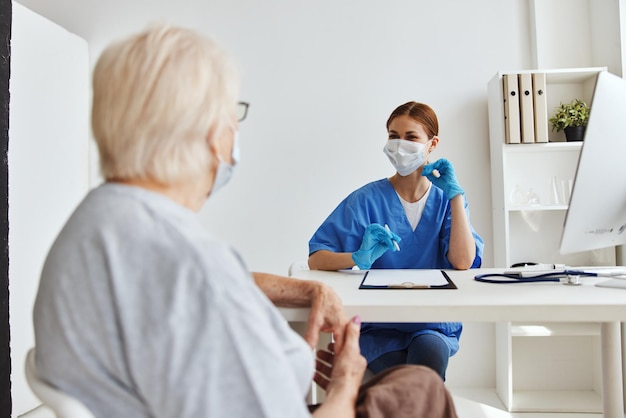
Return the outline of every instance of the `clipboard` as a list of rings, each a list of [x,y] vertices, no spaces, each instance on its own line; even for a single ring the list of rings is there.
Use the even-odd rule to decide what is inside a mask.
[[[458,289],[445,271],[437,269],[375,269],[366,271],[360,284],[359,289],[408,289],[412,290],[427,289]]]

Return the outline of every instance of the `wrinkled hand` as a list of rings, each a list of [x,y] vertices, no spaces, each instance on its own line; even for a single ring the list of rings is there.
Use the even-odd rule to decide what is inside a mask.
[[[328,344],[328,350],[317,350],[316,370],[314,381],[321,387],[328,392],[334,389],[347,388],[357,391],[363,378],[367,364],[366,360],[360,353],[359,341],[360,329],[360,321],[359,317],[354,317],[351,321],[346,324],[340,347],[338,344],[340,341]]]
[[[400,242],[401,238],[381,225],[379,224],[369,224],[366,228],[359,250],[352,254],[352,258],[359,269],[365,270],[371,268],[372,264],[388,250],[397,251],[394,242]]]
[[[329,286],[320,283],[312,298],[307,324],[307,329],[304,338],[312,348],[316,348],[320,332],[332,333],[335,340],[343,342],[343,335],[347,319],[343,310],[343,305],[341,300],[334,290]]]
[[[308,344],[313,348],[317,346],[320,332],[332,333],[343,342],[343,335],[347,321],[341,300],[332,287],[320,282],[312,280],[303,280],[259,272],[252,272],[255,282],[260,289],[272,302],[276,307],[309,307],[309,314],[306,333],[304,337]]]
[[[433,184],[442,189],[448,200],[450,200],[460,194],[464,193],[458,182],[453,166],[447,159],[440,159],[423,167],[422,175],[427,177]],[[437,170],[439,173],[439,178],[433,174],[433,170]]]

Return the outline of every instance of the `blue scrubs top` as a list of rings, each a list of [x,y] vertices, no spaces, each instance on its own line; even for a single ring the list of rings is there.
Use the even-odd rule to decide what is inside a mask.
[[[401,237],[400,252],[388,251],[373,263],[372,269],[429,269],[433,268],[446,269],[453,268],[446,256],[448,252],[451,226],[451,210],[449,202],[440,188],[432,185],[421,217],[415,231],[413,231],[397,193],[388,179],[383,179],[368,184],[353,192],[340,203],[317,230],[309,242],[309,255],[322,249],[334,252],[354,252],[359,249],[366,226],[373,223],[387,224],[392,231]],[[362,353],[369,363],[381,355],[390,352],[406,349],[414,337],[427,333],[442,336],[450,350],[450,356],[458,352],[462,323],[368,323],[362,325],[360,343]],[[471,228],[476,244],[476,256],[471,268],[480,267],[484,246],[483,239]],[[469,210],[466,200],[464,205],[469,220]]]

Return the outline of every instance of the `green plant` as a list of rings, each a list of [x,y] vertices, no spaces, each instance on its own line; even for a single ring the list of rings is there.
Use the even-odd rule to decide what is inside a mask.
[[[585,102],[579,99],[574,99],[571,103],[565,104],[561,102],[559,106],[555,108],[555,113],[549,120],[552,126],[552,130],[556,130],[557,132],[569,127],[586,126],[589,118],[590,108]]]

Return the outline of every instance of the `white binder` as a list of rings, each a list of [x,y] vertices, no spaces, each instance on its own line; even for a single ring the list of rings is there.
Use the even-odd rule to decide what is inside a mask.
[[[529,72],[525,74],[519,74],[519,91],[520,113],[521,139],[522,143],[535,143],[534,121],[532,76]]]
[[[535,138],[535,142],[540,143],[548,143],[548,115],[546,89],[546,73],[533,73],[532,76],[533,94],[534,116]]]
[[[504,110],[505,126],[505,137],[506,143],[512,144],[521,142],[520,122],[520,112],[517,74],[505,74],[502,76],[503,84]]]

